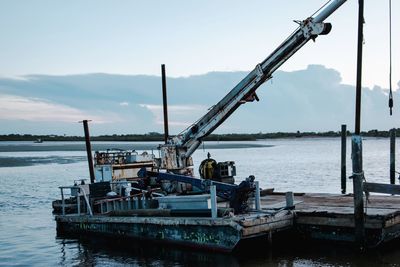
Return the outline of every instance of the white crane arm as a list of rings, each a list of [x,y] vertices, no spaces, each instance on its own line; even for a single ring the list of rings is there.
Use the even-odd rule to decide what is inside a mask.
[[[322,22],[328,17],[347,0],[332,0],[321,9],[316,16],[308,18],[302,21],[296,21],[300,26],[277,48],[263,61],[259,64],[222,99],[215,105],[201,118],[198,121],[170,140],[169,144],[160,146],[161,154],[161,168],[170,169],[181,169],[192,165],[191,160],[191,156],[201,143],[203,138],[210,134],[221,124],[241,105],[247,102],[258,101],[258,98],[255,92],[259,86],[272,77],[272,73],[276,70],[297,51],[310,40],[314,40],[319,35],[324,35],[329,33],[331,29],[331,24]]]

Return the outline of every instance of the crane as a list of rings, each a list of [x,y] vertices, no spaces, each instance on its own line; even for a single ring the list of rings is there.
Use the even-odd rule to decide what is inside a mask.
[[[200,145],[203,139],[210,134],[220,125],[240,106],[245,103],[259,100],[256,91],[264,82],[272,78],[272,74],[286,61],[310,40],[314,41],[320,35],[325,35],[329,33],[332,27],[330,23],[325,23],[324,20],[337,10],[347,0],[331,0],[320,9],[312,16],[302,21],[294,21],[300,26],[282,43],[263,61],[255,66],[255,68],[203,116],[197,121],[179,134],[169,139],[167,143],[159,146],[160,152],[160,168],[172,171],[177,173],[181,173],[193,164],[191,156]]]

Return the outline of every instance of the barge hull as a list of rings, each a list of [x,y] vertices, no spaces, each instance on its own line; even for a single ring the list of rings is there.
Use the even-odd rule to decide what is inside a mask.
[[[294,214],[289,211],[283,211],[272,215],[268,215],[259,212],[254,214],[230,218],[219,218],[215,219],[200,217],[160,217],[112,216],[96,215],[92,216],[86,215],[57,215],[55,219],[57,223],[57,233],[61,235],[72,235],[76,236],[95,235],[101,235],[105,237],[128,239],[148,240],[153,242],[170,243],[186,246],[199,248],[207,250],[225,252],[232,252],[240,240],[263,236],[269,236],[273,233],[289,229],[293,226],[293,222]]]
[[[154,241],[164,243],[172,243],[178,245],[196,247],[208,250],[226,252],[231,252],[241,239],[240,232],[240,226],[239,228],[229,224],[212,224],[200,219],[200,223],[196,223],[196,221],[191,219],[184,219],[166,220],[166,218],[135,218],[98,216],[94,217],[84,216],[56,216],[57,226],[57,232],[60,234],[83,235],[94,235],[111,236],[114,238],[123,238]]]

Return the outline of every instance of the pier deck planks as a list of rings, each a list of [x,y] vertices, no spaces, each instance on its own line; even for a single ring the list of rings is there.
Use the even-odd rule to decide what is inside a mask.
[[[320,194],[311,194],[297,195],[295,198],[295,212],[296,214],[294,224],[295,229],[306,234],[311,238],[318,239],[341,241],[354,241],[354,207],[352,195],[328,194]],[[387,195],[369,195],[369,203],[365,203],[366,220],[365,225],[367,233],[367,238],[371,246],[376,246],[383,242],[388,241],[394,238],[400,237],[400,197]],[[282,194],[272,194],[261,198],[262,207],[270,207],[278,203],[282,203],[285,199]]]

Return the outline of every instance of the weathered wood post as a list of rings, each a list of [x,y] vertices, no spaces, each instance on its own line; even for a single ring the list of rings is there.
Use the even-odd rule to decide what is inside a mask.
[[[294,193],[292,192],[286,192],[285,196],[286,202],[286,208],[293,208],[294,206]]]
[[[65,215],[65,201],[63,189],[64,188],[60,187],[62,200],[62,215]]]
[[[364,214],[363,191],[363,180],[362,149],[362,139],[360,134],[361,110],[362,77],[362,61],[363,39],[364,8],[364,0],[359,0],[358,25],[357,61],[356,94],[355,117],[355,131],[352,140],[352,162],[353,176],[352,174],[353,182],[354,204],[355,237],[355,241],[361,250],[365,247],[365,237]]]
[[[346,194],[346,149],[347,143],[346,145],[347,137],[347,128],[345,124],[344,124],[342,125],[341,126],[341,190],[342,194]]]
[[[390,184],[395,184],[395,156],[396,130],[395,128],[394,128],[390,130]]]
[[[352,177],[353,181],[354,205],[355,234],[355,238],[357,243],[361,248],[364,247],[365,237],[364,214],[363,191],[363,178],[362,155],[362,139],[360,135],[353,135],[352,140],[352,161],[353,173]]]

